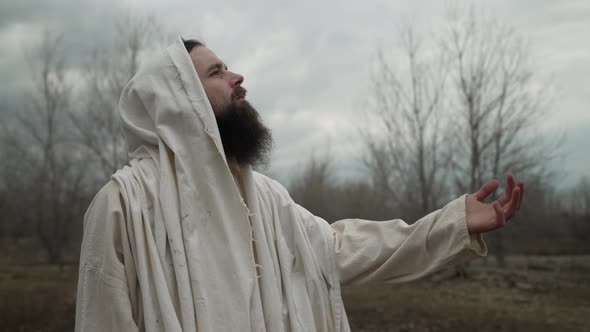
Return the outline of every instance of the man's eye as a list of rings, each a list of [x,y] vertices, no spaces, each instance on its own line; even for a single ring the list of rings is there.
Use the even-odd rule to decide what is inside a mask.
[[[209,75],[211,76],[215,76],[219,74],[221,72],[218,70],[214,71]]]

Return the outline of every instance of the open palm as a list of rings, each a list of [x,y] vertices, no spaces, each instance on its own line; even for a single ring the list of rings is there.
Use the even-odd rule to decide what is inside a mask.
[[[496,191],[500,183],[496,180],[491,180],[485,183],[476,193],[466,196],[466,217],[467,227],[470,234],[477,233],[487,232],[504,226],[506,222],[512,218],[517,210],[521,207],[522,199],[524,191],[524,185],[521,180],[516,185],[513,176],[508,176],[506,189],[503,195],[495,201],[491,203],[483,203],[483,200]]]

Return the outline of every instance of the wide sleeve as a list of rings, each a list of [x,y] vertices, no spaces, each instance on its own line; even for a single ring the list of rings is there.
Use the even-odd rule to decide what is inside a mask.
[[[487,248],[480,234],[469,234],[467,229],[465,207],[465,194],[441,209],[431,213],[410,225],[399,219],[384,221],[372,221],[356,219],[348,219],[335,222],[331,225],[334,236],[337,266],[340,272],[341,284],[357,284],[376,281],[395,282],[414,280],[442,267],[464,262],[487,254]]]
[[[77,295],[75,331],[138,331],[136,303],[132,305],[132,297],[133,289],[127,281],[127,274],[134,273],[127,237],[124,216],[119,194],[118,186],[110,181],[95,197],[85,215],[83,238],[81,253]]]

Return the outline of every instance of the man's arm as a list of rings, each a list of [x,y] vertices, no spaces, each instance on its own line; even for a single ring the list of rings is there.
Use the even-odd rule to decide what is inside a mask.
[[[84,235],[81,252],[76,309],[75,331],[137,331],[138,327],[133,314],[138,312],[137,308],[133,308],[131,299],[133,295],[127,280],[127,273],[134,273],[133,263],[129,249],[123,211],[119,195],[118,185],[110,181],[96,196],[92,202],[85,216],[84,225]]]
[[[336,251],[336,259],[342,285],[357,284],[377,281],[398,282],[416,279],[444,266],[460,263],[487,254],[487,249],[480,234],[469,235],[466,220],[465,196],[461,196],[441,209],[431,213],[410,225],[400,219],[385,221],[373,221],[354,219],[341,220],[331,225],[334,234]]]
[[[340,271],[342,285],[377,281],[406,281],[418,278],[444,266],[460,263],[479,256],[485,256],[488,252],[480,233],[491,231],[504,226],[521,206],[524,189],[524,184],[520,181],[517,185],[513,178],[509,175],[505,192],[499,199],[489,204],[483,203],[486,198],[495,192],[499,185],[498,181],[494,180],[487,182],[474,194],[460,197],[441,209],[430,214],[410,225],[399,219],[381,222],[361,220],[344,220],[332,224],[335,241],[337,265]]]

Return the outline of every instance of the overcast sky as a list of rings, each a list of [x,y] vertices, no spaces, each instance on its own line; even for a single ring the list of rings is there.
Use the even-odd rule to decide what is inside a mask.
[[[29,78],[23,58],[23,48],[40,40],[44,28],[63,33],[72,64],[81,64],[87,59],[92,48],[108,44],[113,38],[112,20],[123,14],[153,12],[167,29],[175,35],[201,38],[235,71],[245,75],[244,85],[249,91],[249,97],[273,132],[276,141],[270,173],[284,179],[286,172],[302,164],[312,153],[323,154],[329,151],[334,160],[335,169],[341,177],[361,176],[362,170],[359,161],[362,154],[360,139],[357,135],[360,111],[369,93],[371,65],[377,48],[394,45],[397,25],[404,21],[412,21],[426,31],[436,31],[444,14],[443,1],[359,0],[299,1],[257,1],[103,0],[99,1],[81,0],[0,0],[0,92],[1,120],[9,112]],[[539,128],[550,137],[561,130],[567,132],[567,141],[563,148],[566,157],[559,161],[565,183],[570,185],[582,176],[590,176],[590,14],[590,0],[499,0],[485,1],[486,11],[514,27],[522,36],[530,41],[533,60],[541,77],[552,82],[556,96],[552,106],[552,115],[547,117]]]

